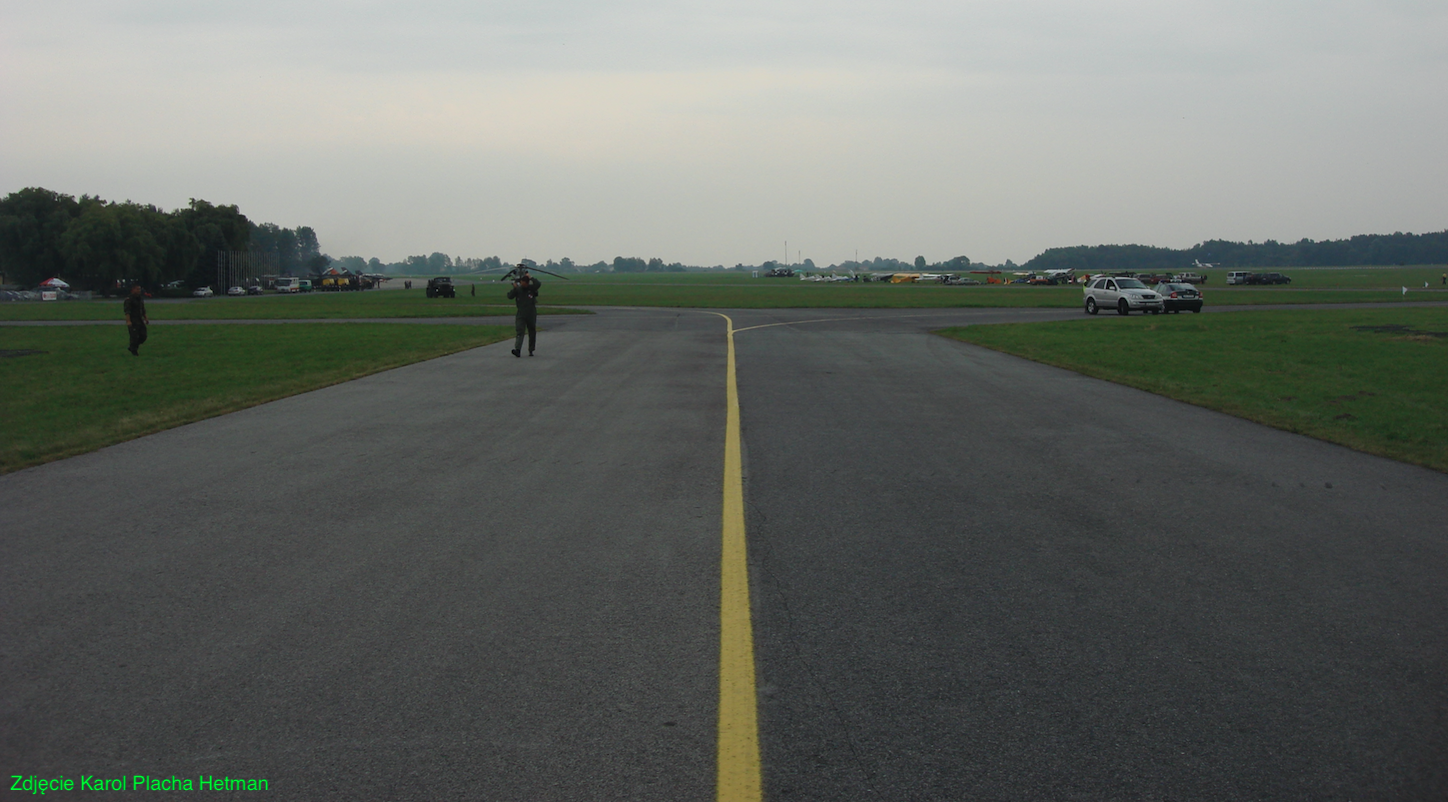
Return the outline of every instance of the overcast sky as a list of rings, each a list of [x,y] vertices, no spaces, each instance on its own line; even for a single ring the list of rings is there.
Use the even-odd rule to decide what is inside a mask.
[[[1049,246],[1128,242],[1184,248],[1208,238],[1289,240],[1448,229],[1448,2],[1426,1],[1177,0],[1173,2],[754,0],[691,2],[548,0],[357,2],[301,0],[0,0],[0,195],[28,186],[176,207],[193,197],[238,205],[253,221],[315,227],[326,253],[398,259],[413,253],[596,260],[622,255],[726,266],[800,254],[822,264],[875,255],[1021,262]]]

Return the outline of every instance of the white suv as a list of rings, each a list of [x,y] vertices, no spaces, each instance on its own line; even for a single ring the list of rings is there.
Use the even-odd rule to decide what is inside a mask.
[[[1122,277],[1097,277],[1088,283],[1084,289],[1085,303],[1085,313],[1095,315],[1102,309],[1115,308],[1119,315],[1126,315],[1133,310],[1156,313],[1162,313],[1164,306],[1163,298],[1159,294],[1149,289],[1140,281],[1134,278]]]
[[[1247,279],[1250,274],[1249,271],[1232,271],[1227,274],[1226,281],[1227,285],[1243,285],[1248,283]]]

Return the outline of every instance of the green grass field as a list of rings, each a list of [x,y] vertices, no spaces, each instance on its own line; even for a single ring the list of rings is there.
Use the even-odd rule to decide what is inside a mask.
[[[1073,306],[1071,287],[950,287],[938,285],[891,285],[883,283],[822,283],[802,282],[797,279],[754,279],[747,276],[710,276],[683,274],[655,274],[652,281],[631,277],[581,276],[567,282],[554,280],[543,288],[552,303],[576,306],[635,306],[705,308],[907,308]]]
[[[542,314],[578,313],[569,306],[634,306],[704,308],[853,308],[1072,307],[1081,304],[1081,287],[894,285],[883,283],[818,283],[787,279],[753,278],[743,272],[702,273],[584,274],[565,280],[544,276]],[[454,299],[427,299],[421,289],[230,298],[190,299],[148,302],[148,311],[153,320],[292,319],[355,319],[511,315],[514,309],[506,298],[507,286],[486,278],[455,277],[460,295]],[[1448,288],[1421,289],[1423,282],[1443,272],[1434,266],[1417,268],[1288,270],[1295,283],[1287,287],[1224,287],[1225,271],[1208,271],[1210,280],[1204,287],[1208,305],[1238,305],[1448,300]],[[0,303],[0,320],[96,320],[120,318],[121,301],[112,299],[91,301]],[[475,282],[477,296],[469,294]],[[1406,297],[1400,287],[1410,287]]]
[[[1093,319],[1034,324],[1005,324],[946,329],[941,334],[1354,448],[1448,472],[1448,309],[1406,307],[1398,309],[1348,310],[1295,310]],[[1406,330],[1366,330],[1361,327],[1408,326]]]
[[[81,453],[165,429],[419,361],[512,338],[512,326],[297,323],[285,325],[208,325],[153,327],[138,359],[126,352],[126,329],[108,326],[0,327],[0,351],[37,350],[47,353],[0,358],[0,421],[0,473]]]
[[[152,320],[361,319],[494,316],[513,316],[515,308],[496,284],[486,296],[480,284],[478,297],[469,296],[464,286],[456,299],[427,299],[422,289],[319,293],[284,296],[272,294],[258,297],[158,300],[147,301],[147,313]],[[122,301],[118,299],[99,299],[90,301],[43,302],[13,302],[0,304],[0,320],[122,320]],[[540,307],[540,314],[586,314],[580,310]]]
[[[764,279],[695,275],[675,279],[655,276],[652,281],[627,276],[579,277],[570,282],[552,281],[545,289],[552,303],[579,306],[623,305],[708,308],[941,308],[964,307],[1073,307],[1082,304],[1082,287],[895,285],[883,283],[813,283],[790,279]],[[1405,298],[1399,289],[1266,287],[1232,288],[1206,287],[1208,303],[1230,305],[1380,302],[1448,300],[1448,291],[1411,291]]]

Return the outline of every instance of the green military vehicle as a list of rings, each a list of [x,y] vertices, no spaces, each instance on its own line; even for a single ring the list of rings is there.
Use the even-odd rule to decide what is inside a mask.
[[[436,277],[428,280],[426,291],[426,297],[431,298],[442,297],[451,298],[455,298],[455,288],[451,281],[450,277]]]

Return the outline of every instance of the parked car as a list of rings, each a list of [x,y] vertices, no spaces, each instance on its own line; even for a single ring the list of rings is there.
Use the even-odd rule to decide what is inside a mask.
[[[1206,277],[1200,274],[1193,272],[1184,272],[1174,275],[1170,280],[1171,282],[1178,283],[1201,284],[1207,281]]]
[[[246,290],[239,286],[233,286],[227,289],[226,294],[234,297],[246,295]]]
[[[262,286],[254,284],[246,288],[246,295],[261,295],[263,292]]]
[[[1190,284],[1182,282],[1159,283],[1154,289],[1163,298],[1164,312],[1179,312],[1187,308],[1194,313],[1199,313],[1203,305],[1202,293]]]
[[[1281,285],[1290,284],[1291,278],[1276,272],[1270,272],[1259,274],[1249,274],[1248,279],[1246,283],[1250,284],[1267,285]]]
[[[1227,273],[1226,283],[1229,285],[1240,285],[1249,283],[1248,279],[1252,274],[1247,271],[1232,271]]]
[[[1115,309],[1121,315],[1126,316],[1133,310],[1160,314],[1164,307],[1162,297],[1135,278],[1123,277],[1102,277],[1091,281],[1083,290],[1085,298],[1084,307],[1087,314],[1095,315],[1102,309]]]
[[[209,286],[205,286],[194,289],[192,293],[192,297],[211,297],[215,294]]]

